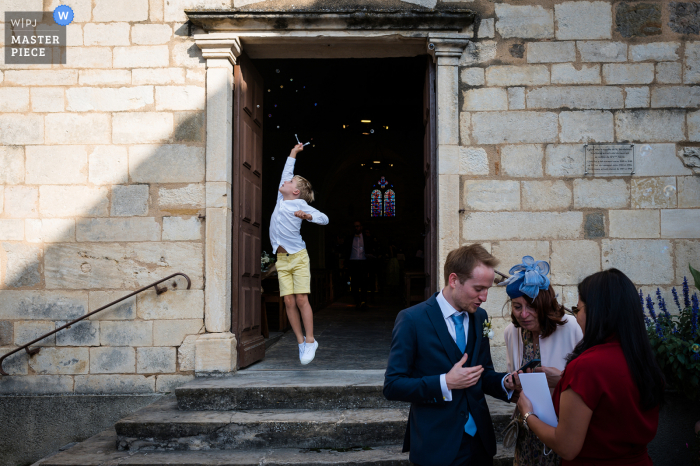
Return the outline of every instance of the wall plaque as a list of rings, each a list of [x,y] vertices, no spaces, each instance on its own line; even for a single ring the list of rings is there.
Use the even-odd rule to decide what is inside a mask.
[[[635,169],[634,164],[634,144],[624,144],[603,143],[599,144],[588,144],[584,145],[585,162],[585,175],[602,176],[628,176],[633,174]]]

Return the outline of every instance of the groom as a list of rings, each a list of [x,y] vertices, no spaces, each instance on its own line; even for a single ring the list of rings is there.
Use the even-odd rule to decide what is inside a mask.
[[[489,339],[484,336],[484,324],[488,316],[480,306],[487,298],[487,294],[494,281],[494,268],[499,262],[479,244],[457,248],[448,254],[444,267],[445,287],[426,301],[399,313],[395,323],[383,393],[388,400],[410,402],[411,406],[403,451],[410,451],[410,462],[422,466],[467,465],[492,465],[496,449],[496,440],[484,393],[505,401],[509,399],[514,387],[508,373],[494,372],[490,352]]]

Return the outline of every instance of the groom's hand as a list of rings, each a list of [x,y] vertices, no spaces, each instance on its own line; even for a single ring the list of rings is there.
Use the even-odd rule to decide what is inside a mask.
[[[446,374],[445,379],[448,390],[457,389],[462,389],[470,387],[477,383],[484,369],[481,365],[472,367],[461,367],[467,362],[468,355],[464,354],[460,361],[454,365],[452,369]]]

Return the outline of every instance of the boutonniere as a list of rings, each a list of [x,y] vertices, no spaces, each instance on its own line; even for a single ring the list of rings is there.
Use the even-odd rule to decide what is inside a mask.
[[[484,321],[483,324],[483,335],[484,337],[488,337],[489,339],[493,339],[495,335],[490,322],[488,321]]]

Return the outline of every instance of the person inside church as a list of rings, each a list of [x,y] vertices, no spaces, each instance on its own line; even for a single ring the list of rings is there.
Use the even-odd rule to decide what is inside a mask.
[[[374,242],[372,237],[366,235],[360,221],[355,221],[353,227],[353,235],[344,243],[348,246],[346,254],[347,258],[345,262],[349,271],[351,288],[355,305],[359,308],[367,309],[369,279],[369,267],[370,261],[374,256]]]

